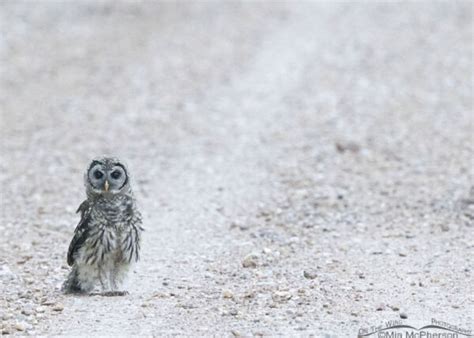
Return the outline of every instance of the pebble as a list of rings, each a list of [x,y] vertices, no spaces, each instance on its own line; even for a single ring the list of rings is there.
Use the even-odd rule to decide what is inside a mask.
[[[180,307],[184,309],[196,309],[197,307],[198,306],[192,303],[185,303],[183,304],[178,304],[178,307]]]
[[[336,150],[340,153],[349,152],[356,153],[360,151],[360,145],[352,141],[344,141],[340,140],[342,141],[337,141],[335,144]]]
[[[12,280],[16,278],[16,276],[7,265],[3,265],[1,266],[0,267],[0,280]]]
[[[240,332],[236,330],[231,330],[231,334],[236,337],[240,337],[242,336]]]
[[[30,308],[25,308],[23,309],[22,309],[21,313],[25,315],[26,316],[31,316],[33,314],[33,310]]]
[[[242,262],[242,266],[245,268],[256,268],[258,264],[259,255],[254,253],[251,253],[244,258]]]
[[[408,317],[406,313],[402,312],[400,314],[400,318],[403,319],[407,319]]]
[[[168,294],[161,292],[157,292],[153,293],[153,294],[151,298],[168,298],[169,296]]]
[[[303,274],[305,278],[310,279],[314,279],[318,276],[317,275],[316,271],[310,270],[304,270]]]
[[[231,227],[231,229],[235,228],[239,228],[242,231],[246,231],[250,228],[248,224],[246,224],[238,222],[233,222],[230,227]]]
[[[26,328],[24,323],[16,323],[14,327],[17,331],[25,331]]]
[[[229,290],[224,290],[222,294],[224,296],[222,297],[226,299],[230,299],[234,298],[234,294]]]
[[[52,310],[55,311],[59,312],[62,311],[63,311],[64,307],[62,304],[58,303],[57,304],[53,306]]]
[[[51,306],[51,305],[55,305],[55,302],[54,301],[49,299],[45,299],[45,300],[41,302],[42,305]]]
[[[284,291],[277,291],[273,293],[272,298],[275,302],[285,302],[292,298],[292,296],[290,292]]]

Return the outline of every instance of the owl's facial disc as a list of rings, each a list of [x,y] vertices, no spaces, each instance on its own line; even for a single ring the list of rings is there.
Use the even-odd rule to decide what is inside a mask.
[[[90,185],[96,193],[103,194],[112,194],[119,193],[122,189],[127,184],[128,178],[127,172],[124,166],[120,163],[109,160],[104,161],[93,161],[89,169],[87,176]]]

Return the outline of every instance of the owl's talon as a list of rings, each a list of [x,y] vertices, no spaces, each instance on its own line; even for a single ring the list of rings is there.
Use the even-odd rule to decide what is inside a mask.
[[[100,295],[108,297],[121,296],[125,296],[129,294],[129,292],[127,291],[108,291],[100,294]]]

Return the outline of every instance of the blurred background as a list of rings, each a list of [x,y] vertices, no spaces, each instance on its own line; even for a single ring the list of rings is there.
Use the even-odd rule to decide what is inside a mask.
[[[414,325],[427,325],[432,317],[472,328],[473,298],[472,268],[474,204],[473,175],[473,7],[471,2],[255,2],[1,1],[0,6],[0,178],[2,186],[0,212],[0,314],[2,333],[19,334],[296,334],[354,334],[361,327],[401,318]],[[57,290],[68,270],[64,257],[78,217],[74,212],[85,196],[81,177],[90,159],[103,153],[118,156],[129,164],[133,177],[133,186],[145,218],[144,254],[130,282],[130,296],[122,299],[65,298]]]

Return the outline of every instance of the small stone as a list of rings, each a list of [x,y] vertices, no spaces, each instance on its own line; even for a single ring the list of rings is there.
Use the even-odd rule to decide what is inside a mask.
[[[390,306],[390,308],[394,311],[399,311],[400,310],[399,307],[395,306]]]
[[[230,309],[228,313],[230,313],[228,314],[234,316],[238,315],[238,313],[237,309],[233,308],[234,309]]]
[[[405,257],[408,255],[406,253],[400,252],[399,255],[401,257]]]
[[[255,297],[255,292],[254,290],[250,290],[248,291],[247,291],[243,294],[243,298],[246,299],[251,299]]]
[[[59,312],[63,311],[64,307],[62,304],[58,303],[56,304],[52,307],[53,312],[54,311]]]
[[[448,225],[444,224],[443,224],[440,226],[442,231],[444,232],[448,232],[450,229]]]
[[[35,283],[35,279],[31,278],[25,278],[24,281],[26,284],[31,285]]]
[[[382,303],[380,304],[376,307],[376,311],[381,311],[385,310],[386,306],[385,308],[385,304]]]
[[[150,297],[153,298],[168,298],[169,296],[168,294],[161,292],[156,292]]]
[[[292,298],[292,296],[290,292],[284,291],[277,291],[273,293],[272,297],[273,301],[278,302],[285,302]]]
[[[50,306],[55,305],[55,302],[54,301],[49,299],[46,299],[40,303],[43,305]]]
[[[406,313],[402,312],[400,314],[400,318],[403,319],[407,319],[408,317]]]
[[[360,145],[357,144],[357,143],[349,141],[339,141],[335,143],[336,150],[340,153],[343,153],[347,151],[351,152],[356,153],[360,151]]]
[[[16,323],[14,327],[17,331],[25,331],[26,328],[24,323]]]
[[[232,229],[237,228],[241,230],[242,231],[246,231],[250,228],[248,224],[244,224],[239,222],[233,222],[230,227]]]
[[[318,276],[317,275],[316,271],[310,270],[304,270],[303,274],[305,278],[310,279],[314,279]]]
[[[258,264],[259,255],[255,254],[256,253],[251,253],[244,258],[242,262],[242,266],[245,268],[256,268]]]
[[[187,302],[189,303],[178,304],[177,306],[182,308],[185,309],[196,309],[197,307],[197,305]]]
[[[41,306],[39,307],[38,307],[35,309],[36,313],[43,313],[45,312],[45,308]]]
[[[229,290],[224,290],[222,294],[224,296],[222,297],[226,299],[230,299],[234,298],[234,294]]]
[[[240,337],[242,336],[240,332],[236,330],[231,330],[231,334],[236,337]]]
[[[26,308],[22,309],[21,313],[26,316],[31,316],[33,314],[33,310],[30,308]]]
[[[16,276],[7,265],[3,265],[1,266],[0,267],[0,280],[12,280],[16,278]]]

